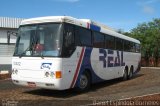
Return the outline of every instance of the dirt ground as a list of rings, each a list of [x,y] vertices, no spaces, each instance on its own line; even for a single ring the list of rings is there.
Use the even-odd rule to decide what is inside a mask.
[[[87,92],[81,93],[79,93],[72,89],[71,90],[59,91],[42,89],[34,88],[23,87],[14,85],[11,81],[12,80],[0,80],[0,106],[14,106],[52,106],[50,105],[57,106],[67,105],[70,106],[74,106],[101,105],[112,105],[119,106],[124,105],[131,106],[136,105],[140,103],[145,105],[152,106],[150,105],[156,106],[160,106],[160,68],[142,68],[140,72],[136,75],[135,75],[133,79],[126,81],[122,81],[119,79],[117,79],[96,84],[92,85],[91,89]],[[153,94],[155,93],[157,94],[153,95],[146,96],[140,97],[143,95]],[[112,103],[113,104],[108,104],[108,103]]]

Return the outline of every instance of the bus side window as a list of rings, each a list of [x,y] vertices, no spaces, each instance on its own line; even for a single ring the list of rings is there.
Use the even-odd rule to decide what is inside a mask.
[[[74,33],[74,29],[73,25],[68,24],[64,24],[64,36],[63,41],[64,39],[63,48],[63,54],[65,57],[69,57],[73,52],[75,50],[75,46]]]
[[[140,45],[139,44],[135,44],[136,52],[136,53],[140,53]]]
[[[115,48],[116,46],[116,50],[118,50],[122,51],[123,49],[123,40],[119,38],[116,38],[115,41],[115,46],[116,44]]]
[[[135,48],[136,50],[135,45],[133,42],[130,42],[131,46],[130,44],[131,47],[130,48],[131,52],[135,52],[136,51]]]
[[[125,40],[124,41],[124,49],[123,50],[127,52],[131,51],[130,50],[130,42]]]
[[[106,49],[113,49],[111,50],[115,49],[115,38],[113,36],[107,35],[106,35],[105,39],[106,43]]]
[[[80,34],[79,33],[80,27],[76,26],[75,27],[75,45],[77,46],[81,46],[82,45],[80,39]]]
[[[76,41],[76,45],[79,46],[87,46],[91,47],[92,45],[92,40],[91,31],[87,29],[80,27],[76,26],[76,30],[75,35],[76,39],[75,37]]]
[[[104,35],[101,33],[97,32],[93,32],[93,40],[94,38],[93,42],[93,46],[99,48],[104,48],[104,43],[105,45],[104,41],[105,43],[104,39]]]

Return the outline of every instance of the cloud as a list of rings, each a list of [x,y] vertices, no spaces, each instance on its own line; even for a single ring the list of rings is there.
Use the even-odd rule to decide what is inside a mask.
[[[141,7],[143,13],[148,14],[152,14],[156,13],[156,11],[154,7],[153,6],[154,4],[160,2],[160,0],[147,0],[145,1],[141,2],[143,1],[139,2],[141,1],[137,2],[137,5]]]
[[[155,13],[155,9],[153,7],[149,6],[144,6],[142,11],[147,14],[154,14]]]
[[[141,2],[143,1],[139,1],[138,0],[137,5],[141,6],[154,4],[155,3],[160,2],[160,0],[147,0],[145,1]]]
[[[81,0],[53,0],[51,1],[62,2],[67,2],[72,3],[79,2]]]
[[[149,0],[143,3],[147,4],[152,4],[160,1],[160,0]]]

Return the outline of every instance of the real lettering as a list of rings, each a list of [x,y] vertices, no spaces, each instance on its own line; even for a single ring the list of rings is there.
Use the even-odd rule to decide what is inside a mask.
[[[125,63],[123,59],[123,51],[120,52],[120,51],[107,50],[103,49],[99,49],[99,55],[100,53],[99,60],[100,61],[102,61],[103,65],[104,68],[108,67],[112,67],[125,66]],[[114,52],[116,52],[115,54],[114,56]]]

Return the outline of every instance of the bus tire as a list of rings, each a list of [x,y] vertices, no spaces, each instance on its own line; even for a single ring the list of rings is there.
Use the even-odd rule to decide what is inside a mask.
[[[128,77],[128,79],[131,79],[133,76],[133,67],[131,67]]]
[[[122,79],[124,81],[128,79],[128,72],[126,68],[125,67],[124,73]]]
[[[89,89],[91,85],[91,74],[90,76],[89,72],[85,71],[84,73],[80,75],[79,82],[79,84],[77,88],[75,89],[80,92],[81,92],[89,90]]]

